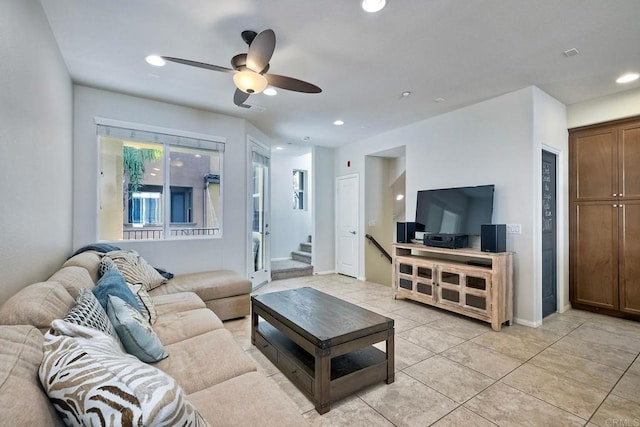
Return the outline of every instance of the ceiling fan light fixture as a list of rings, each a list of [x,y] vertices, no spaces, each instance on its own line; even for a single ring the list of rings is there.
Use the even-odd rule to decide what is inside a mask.
[[[260,93],[266,89],[268,85],[268,80],[262,75],[249,70],[245,70],[236,73],[233,77],[233,81],[237,88],[246,93],[251,94],[255,94]]]
[[[373,13],[381,10],[385,7],[386,3],[386,0],[363,0],[362,3],[362,8],[367,12]]]

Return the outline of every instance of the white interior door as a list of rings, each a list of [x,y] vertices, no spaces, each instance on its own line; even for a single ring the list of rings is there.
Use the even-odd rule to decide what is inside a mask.
[[[270,158],[267,150],[254,142],[251,145],[250,155],[249,208],[249,276],[254,288],[270,280],[270,187]]]
[[[357,278],[359,273],[358,258],[358,246],[359,230],[358,217],[359,189],[359,179],[358,175],[351,175],[349,176],[341,177],[337,179],[337,196],[336,211],[337,217],[336,221],[337,225],[337,271],[338,273]]]

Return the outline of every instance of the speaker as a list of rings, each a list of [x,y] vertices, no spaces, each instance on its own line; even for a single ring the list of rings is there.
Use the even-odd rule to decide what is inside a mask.
[[[424,225],[420,223],[414,222],[397,222],[397,243],[412,243],[412,240],[415,239],[415,235],[416,231],[424,231],[425,229]]]
[[[485,252],[498,253],[506,251],[506,224],[481,224],[481,251]]]

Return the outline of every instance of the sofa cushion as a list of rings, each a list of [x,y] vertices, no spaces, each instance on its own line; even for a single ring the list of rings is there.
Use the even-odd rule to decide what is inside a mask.
[[[197,407],[202,415],[212,427],[219,426],[249,426],[281,427],[289,426],[294,427],[310,425],[298,411],[294,403],[282,392],[274,381],[257,372],[249,372],[190,395],[189,399]],[[243,401],[247,404],[238,404]],[[215,405],[210,404],[215,401]]]
[[[92,291],[95,295],[103,308],[107,311],[108,296],[113,295],[119,297],[140,312],[141,310],[136,298],[127,285],[124,278],[117,269],[113,269],[105,272],[105,273],[96,284]]]
[[[139,306],[141,309],[141,313],[146,319],[151,326],[156,322],[157,318],[157,311],[153,302],[153,301],[141,284],[133,284],[127,283],[127,285],[132,292],[135,296]]]
[[[161,275],[135,251],[130,251],[120,250],[106,253],[105,255],[113,260],[122,274],[125,278],[127,282],[134,284],[138,283],[143,285],[147,291],[166,283],[167,280]]]
[[[40,380],[55,408],[68,425],[101,425],[107,422],[111,425],[204,425],[204,421],[174,379],[157,369],[121,352],[110,337],[98,331],[58,320],[52,323],[52,330],[59,335],[47,331],[44,338],[44,358],[39,372]]]
[[[77,299],[80,293],[80,289],[84,288],[90,290],[95,286],[95,282],[92,279],[88,271],[84,268],[76,266],[70,266],[62,268],[53,274],[47,281],[53,281],[62,284],[70,295],[75,299]]]
[[[205,301],[246,294],[250,294],[252,286],[250,281],[241,277],[232,271],[228,270],[217,270],[205,272],[185,274],[178,274],[164,285],[154,290],[149,294],[153,296],[178,292],[194,292]]]
[[[218,329],[166,346],[167,350],[171,356],[153,365],[174,377],[187,393],[192,393],[206,388],[244,373],[256,370],[255,364],[246,356],[241,348],[234,340],[230,332],[225,329]]]
[[[142,314],[117,296],[109,296],[107,306],[107,313],[126,351],[135,356],[143,362],[152,363],[156,362],[168,356],[163,346],[158,337]]]
[[[72,257],[67,260],[62,267],[75,266],[81,267],[87,270],[93,282],[95,283],[99,280],[99,276],[98,271],[100,261],[102,254],[98,252],[94,251],[86,251]]]
[[[43,331],[47,330],[54,319],[62,319],[76,303],[74,299],[65,289],[65,288],[56,282],[42,282],[27,286],[7,300],[0,308],[0,323],[12,325],[32,325]]]
[[[4,422],[0,421],[1,425],[28,426],[53,425],[58,426],[64,425],[57,415],[47,396],[43,391],[38,378],[38,370],[43,358],[43,337],[41,332],[31,325],[11,326],[2,325],[0,329],[0,404],[1,412],[0,417]]]
[[[153,295],[149,294],[152,300],[157,313],[158,317],[175,312],[179,312],[203,308],[207,308],[202,299],[192,292],[179,292],[177,293],[162,295]]]
[[[65,321],[79,325],[93,328],[111,336],[117,339],[117,335],[113,325],[106,313],[92,292],[83,288],[80,292],[76,305],[74,305],[64,318]]]
[[[210,310],[203,308],[192,310],[181,312],[168,313],[159,317],[158,321],[152,326],[157,335],[165,346],[171,344],[218,329],[224,328],[222,321]]]

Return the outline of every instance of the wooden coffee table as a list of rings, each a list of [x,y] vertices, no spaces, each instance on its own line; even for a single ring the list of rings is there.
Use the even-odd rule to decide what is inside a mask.
[[[330,402],[343,398],[366,386],[384,380],[388,384],[394,382],[394,320],[362,308],[312,288],[305,287],[297,289],[252,296],[252,319],[251,342],[263,353],[308,397],[314,402],[316,410],[321,414],[330,411]],[[386,340],[386,353],[372,345]]]

